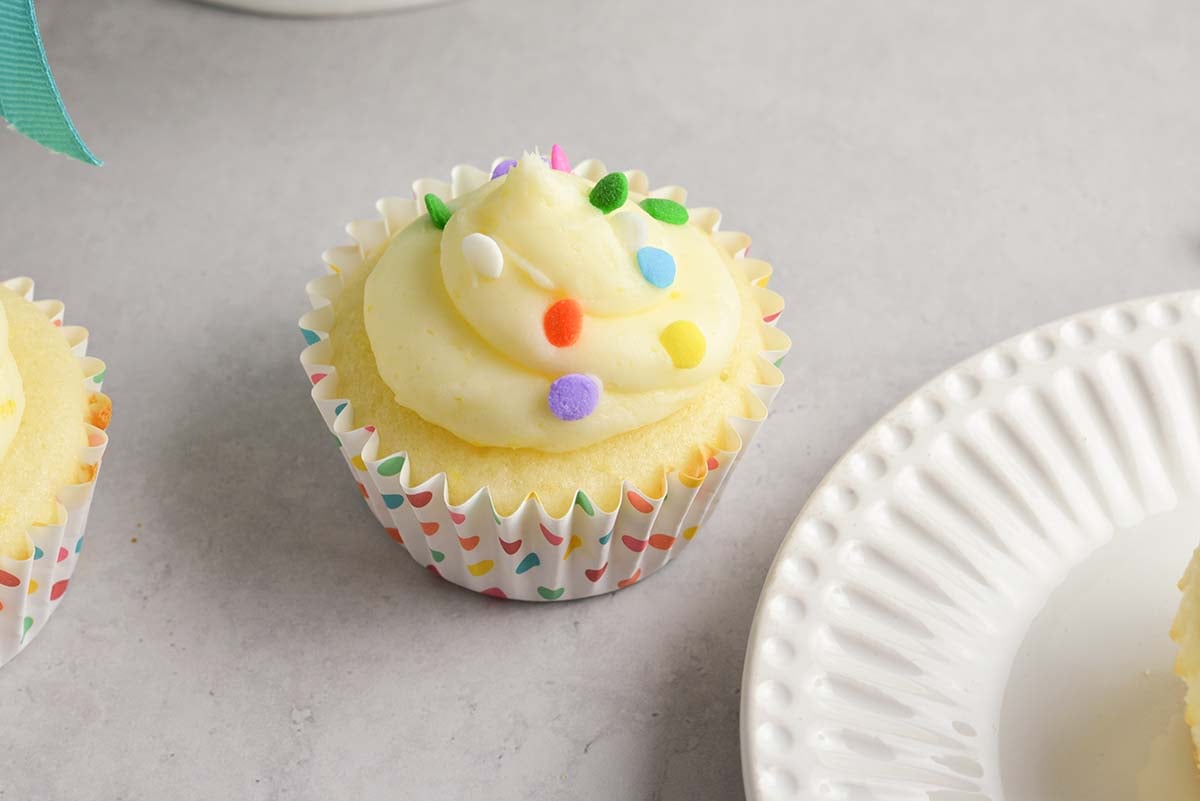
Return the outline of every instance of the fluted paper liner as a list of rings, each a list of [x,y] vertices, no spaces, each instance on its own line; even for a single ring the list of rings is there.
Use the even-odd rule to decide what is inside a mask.
[[[783,309],[783,298],[765,288],[771,265],[745,257],[750,240],[745,234],[719,231],[720,214],[714,209],[690,209],[692,219],[706,227],[746,272],[763,315],[764,350],[759,358],[761,384],[748,385],[754,418],[729,418],[726,438],[730,450],[712,449],[699,475],[667,473],[665,495],[653,498],[626,480],[618,508],[604,512],[580,490],[569,512],[558,518],[549,515],[536,497],[527,498],[511,516],[498,516],[487,488],[480,489],[463,504],[451,505],[445,472],[411,485],[407,453],[379,453],[379,438],[372,421],[357,421],[351,403],[338,395],[338,377],[327,336],[333,325],[333,301],[343,289],[343,276],[363,268],[368,254],[425,212],[422,203],[408,198],[384,198],[377,203],[381,219],[349,223],[346,230],[358,244],[331,249],[324,256],[331,273],[307,284],[312,310],[299,321],[308,344],[300,358],[312,384],[311,396],[333,435],[364,499],[388,534],[433,574],[471,590],[496,597],[535,601],[571,600],[612,592],[644,579],[681,554],[713,508],[722,485],[740,461],[784,380],[776,366],[791,346],[787,336],[773,327]],[[454,199],[487,182],[490,173],[462,164],[453,170],[450,184],[426,178],[413,184],[416,199],[429,192]],[[650,191],[644,173],[629,171],[630,192],[684,202],[686,192],[677,186]],[[582,161],[572,172],[594,181],[608,172],[599,161]]]
[[[88,443],[79,456],[81,464],[90,468],[91,477],[86,483],[65,486],[57,493],[58,505],[54,523],[32,527],[29,532],[31,557],[20,561],[0,555],[0,666],[12,659],[33,641],[63,600],[83,548],[86,523],[102,458],[109,439],[104,431],[88,423]],[[80,360],[85,390],[90,394],[100,393],[106,366],[98,359],[87,356],[88,332],[79,326],[63,326],[64,305],[56,299],[34,302],[55,325],[61,326],[75,356]],[[34,281],[23,277],[2,281],[4,286],[30,300],[34,301]]]

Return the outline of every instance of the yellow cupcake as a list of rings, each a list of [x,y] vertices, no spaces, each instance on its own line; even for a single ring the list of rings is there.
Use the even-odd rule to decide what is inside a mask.
[[[597,181],[547,167],[539,158],[527,156],[508,174],[455,198],[444,230],[424,215],[369,252],[361,269],[344,269],[344,289],[335,300],[330,338],[339,394],[352,402],[357,419],[374,423],[384,452],[407,451],[413,484],[446,472],[451,504],[461,503],[486,486],[499,514],[510,514],[532,493],[552,515],[562,515],[581,490],[604,510],[616,508],[626,479],[650,497],[662,497],[669,472],[702,479],[712,452],[737,449],[729,418],[763,419],[766,409],[747,386],[779,386],[783,376],[761,353],[788,347],[786,336],[762,323],[783,306],[777,296],[760,287],[771,271],[766,263],[737,257],[748,239],[721,235],[702,226],[716,217],[708,212],[681,225],[660,221],[639,204],[644,197],[630,190],[623,204],[605,214],[590,202]],[[550,400],[555,381],[565,375],[595,378],[601,395],[595,409],[579,419],[559,419]],[[639,262],[642,248],[670,254],[675,278],[662,287],[652,282]],[[579,304],[578,333],[564,346],[551,337],[573,335],[545,318],[559,301]],[[469,246],[481,236],[494,244],[503,266],[495,278],[480,272]]]
[[[0,498],[0,555],[16,559],[29,558],[32,548],[28,535],[30,527],[58,522],[56,495],[63,486],[88,482],[93,470],[80,463],[80,453],[88,444],[86,425],[90,420],[101,429],[107,425],[109,410],[107,399],[97,394],[94,398],[84,388],[84,374],[61,329],[50,322],[41,309],[4,286],[0,286],[0,337],[0,468],[0,487],[5,488]]]
[[[1180,646],[1174,671],[1187,683],[1188,689],[1186,699],[1186,722],[1191,728],[1198,766],[1200,766],[1200,548],[1195,553],[1179,585],[1184,594],[1171,631],[1171,636]]]
[[[451,184],[425,180],[413,184],[417,200],[387,198],[378,205],[384,220],[353,223],[347,229],[359,244],[325,253],[333,274],[308,285],[315,310],[300,321],[309,347],[302,356],[318,405],[371,509],[393,537],[432,573],[479,592],[506,598],[555,600],[584,597],[630,586],[667,563],[691,542],[783,381],[777,364],[791,344],[772,324],[782,311],[782,298],[765,288],[771,265],[745,256],[748,236],[718,230],[720,215],[713,209],[687,209],[678,186],[651,191],[642,172],[610,173],[596,160],[569,169],[557,148],[547,164],[535,154],[504,163],[491,174],[469,167],[454,168]]]
[[[65,595],[82,548],[85,524],[101,456],[108,440],[103,432],[111,413],[110,400],[99,392],[105,366],[97,359],[83,356],[88,334],[82,327],[61,327],[62,304],[55,301],[32,302],[32,280],[21,278],[0,283],[0,489],[0,635],[0,666],[13,657],[34,639]]]

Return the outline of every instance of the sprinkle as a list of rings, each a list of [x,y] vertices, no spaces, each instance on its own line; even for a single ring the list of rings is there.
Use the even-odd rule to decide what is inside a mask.
[[[575,299],[562,299],[551,305],[547,310],[543,319],[543,326],[546,339],[555,347],[569,347],[577,342],[581,334],[583,319],[582,305]]]
[[[660,289],[671,286],[674,282],[676,271],[676,264],[672,255],[667,251],[654,247],[647,246],[639,249],[636,256],[638,265],[642,275],[647,282]]]
[[[567,158],[563,150],[558,144],[554,144],[551,149],[550,164],[552,169],[565,172],[570,172],[571,168]]]
[[[605,214],[609,214],[624,205],[628,196],[628,179],[623,173],[614,172],[608,174],[599,180],[593,188],[589,195],[590,203]]]
[[[663,330],[660,336],[660,341],[677,369],[689,369],[698,366],[703,359],[706,349],[706,341],[703,334],[695,323],[683,319],[672,323]]]
[[[548,395],[548,404],[552,413],[559,419],[565,421],[577,421],[590,415],[595,409],[599,401],[600,387],[598,379],[588,375],[575,373],[561,376],[552,383]]]
[[[471,233],[462,240],[461,247],[464,258],[478,274],[486,278],[493,279],[500,277],[504,267],[504,258],[499,246],[491,237],[481,233]]]
[[[635,211],[621,211],[613,216],[612,221],[615,230],[628,249],[635,252],[646,245],[648,238],[648,228],[645,217]]]
[[[424,196],[425,204],[432,222],[439,229],[444,229],[451,217],[452,213],[437,195],[430,193]]]
[[[688,222],[689,217],[687,209],[679,203],[668,199],[658,198],[646,198],[640,204],[643,209],[654,218],[666,223],[674,225],[682,225]]]
[[[510,170],[517,166],[517,160],[513,159],[507,159],[498,163],[493,170],[491,174],[491,179],[495,179],[507,175]]]

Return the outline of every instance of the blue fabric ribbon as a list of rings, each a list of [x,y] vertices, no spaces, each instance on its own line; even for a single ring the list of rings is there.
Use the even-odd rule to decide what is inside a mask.
[[[102,164],[86,146],[69,117],[50,70],[38,27],[32,0],[0,0],[0,113],[14,129],[50,149],[92,165]]]

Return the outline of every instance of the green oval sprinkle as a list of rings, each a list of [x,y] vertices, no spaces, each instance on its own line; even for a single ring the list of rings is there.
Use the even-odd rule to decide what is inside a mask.
[[[608,214],[624,205],[628,196],[628,179],[622,172],[610,173],[599,180],[589,194],[590,203],[605,214]]]
[[[438,229],[444,229],[451,217],[452,213],[441,199],[435,194],[429,193],[424,196],[425,204],[432,222]]]
[[[582,490],[578,490],[576,495],[575,502],[588,516],[594,516],[595,512],[593,505],[587,495]]]
[[[674,225],[682,225],[688,222],[689,216],[687,209],[682,205],[672,200],[661,198],[645,198],[640,205],[649,215],[662,222]]]

